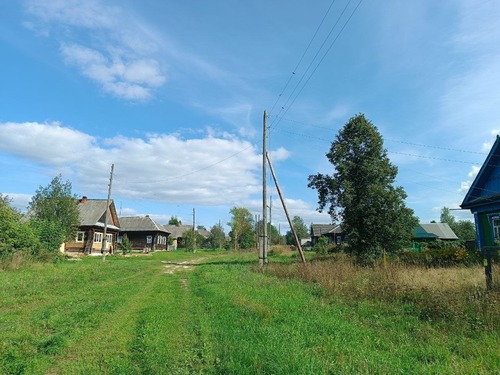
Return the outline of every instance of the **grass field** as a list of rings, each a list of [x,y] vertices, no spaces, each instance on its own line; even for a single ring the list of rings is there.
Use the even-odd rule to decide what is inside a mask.
[[[287,374],[346,374],[359,373],[382,374],[488,374],[500,373],[500,338],[498,325],[470,324],[458,330],[456,316],[447,324],[446,314],[436,321],[422,316],[418,305],[407,300],[372,297],[359,291],[350,299],[347,287],[328,285],[320,276],[325,270],[298,267],[287,254],[270,258],[269,268],[262,272],[256,267],[257,257],[252,253],[224,253],[199,251],[194,254],[182,252],[164,252],[142,257],[108,257],[105,262],[93,257],[56,264],[36,264],[15,270],[0,271],[0,373],[5,374]],[[414,272],[405,278],[423,279]],[[330,264],[328,270],[336,269]]]

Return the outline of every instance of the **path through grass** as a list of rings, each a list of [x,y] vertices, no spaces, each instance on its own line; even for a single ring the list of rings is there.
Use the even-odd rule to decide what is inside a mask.
[[[392,305],[364,302],[354,305],[328,295],[319,286],[279,278],[257,271],[255,254],[177,253],[158,253],[150,257],[124,258],[110,258],[105,262],[92,258],[55,265],[41,265],[27,269],[0,272],[0,374],[191,374],[195,373],[240,374],[414,373],[496,373],[500,370],[499,337],[486,331],[468,335],[449,334]],[[170,273],[172,264],[184,265],[189,262],[190,269],[179,268]]]

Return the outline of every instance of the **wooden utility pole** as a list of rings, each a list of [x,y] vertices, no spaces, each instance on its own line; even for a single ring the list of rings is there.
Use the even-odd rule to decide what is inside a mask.
[[[193,231],[193,239],[194,243],[193,252],[196,252],[196,235],[195,218],[195,208],[193,208],[193,225],[192,223]]]
[[[269,248],[271,248],[272,244],[272,194],[270,195],[269,204],[269,229],[268,234]]]
[[[281,201],[287,218],[289,224],[295,240],[296,241],[297,247],[303,263],[306,263],[306,261],[304,253],[299,239],[297,235],[294,227],[288,212],[283,196],[280,188],[270,159],[269,154],[266,153],[266,157],[269,164],[270,169]]]
[[[114,164],[112,164],[111,168],[109,185],[108,186],[108,194],[107,198],[106,209],[104,217],[104,225],[103,236],[101,252],[102,254],[102,260],[105,261],[105,257],[108,250],[107,232],[109,205],[110,207],[111,193],[113,176],[114,168]]]
[[[260,237],[259,258],[259,265],[262,266],[267,263],[268,244],[267,231],[267,164],[266,160],[267,148],[267,114],[264,110],[263,121],[263,159],[262,170],[263,192],[263,196],[262,200],[263,204],[263,219],[262,232]]]

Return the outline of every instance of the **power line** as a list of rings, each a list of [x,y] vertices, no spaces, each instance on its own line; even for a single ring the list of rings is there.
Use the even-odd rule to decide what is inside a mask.
[[[360,0],[356,6],[353,10],[348,18],[322,57],[298,92],[288,107],[286,106],[291,98],[314,62],[317,56],[323,47],[324,44],[329,37],[331,33],[334,29],[347,9],[352,0],[349,0],[330,32],[324,42],[318,50],[315,56],[304,73],[287,100],[285,104],[281,109],[277,116],[277,120],[276,120],[271,124],[271,128],[278,125],[281,120],[288,111],[293,105],[298,97],[312,77],[327,55],[334,45],[357,10],[363,1],[364,0]],[[279,117],[282,111],[284,111],[281,117]]]
[[[296,73],[297,70],[303,60],[311,45],[319,31],[331,9],[336,0],[333,0],[330,5],[323,17],[315,32],[313,36],[309,42],[301,57],[293,70],[284,87],[273,105],[270,111],[270,116],[274,110],[275,107],[283,94],[287,88],[290,82]]]

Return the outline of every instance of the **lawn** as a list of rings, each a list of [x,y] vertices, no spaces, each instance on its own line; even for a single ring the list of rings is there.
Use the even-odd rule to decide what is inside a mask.
[[[56,264],[37,264],[16,270],[0,271],[0,374],[188,374],[197,373],[230,374],[313,374],[391,373],[480,374],[500,373],[500,336],[496,329],[447,329],[446,324],[425,320],[405,304],[360,297],[354,302],[342,294],[331,293],[320,282],[305,282],[272,270],[261,272],[256,265],[258,255],[251,253],[230,253],[198,251],[194,254],[177,251],[141,257],[108,257],[105,262],[93,257]],[[270,256],[270,263],[295,268],[296,257]]]

